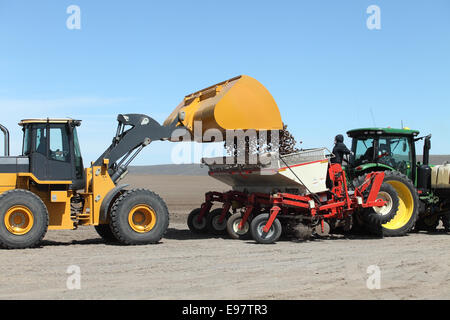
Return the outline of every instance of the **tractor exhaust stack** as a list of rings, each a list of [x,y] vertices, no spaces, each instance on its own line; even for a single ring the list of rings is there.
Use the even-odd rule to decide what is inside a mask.
[[[9,132],[7,128],[0,124],[0,130],[3,132],[4,136],[4,156],[6,157],[10,156],[10,143],[9,145],[10,137]]]

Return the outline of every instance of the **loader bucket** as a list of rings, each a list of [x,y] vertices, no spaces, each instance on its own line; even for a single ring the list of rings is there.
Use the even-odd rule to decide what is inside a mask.
[[[168,126],[176,122],[178,126],[184,126],[195,140],[199,142],[209,142],[202,139],[205,132],[209,129],[218,129],[224,134],[226,130],[243,130],[254,129],[258,131],[263,130],[281,130],[283,126],[280,113],[276,103],[269,91],[259,82],[253,78],[248,76],[242,75],[209,87],[186,96],[183,100],[165,121],[163,125]]]

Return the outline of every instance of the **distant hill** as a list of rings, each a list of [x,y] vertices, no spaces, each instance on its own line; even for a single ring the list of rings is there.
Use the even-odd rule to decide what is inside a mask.
[[[129,173],[139,175],[139,174],[162,175],[178,175],[199,176],[208,175],[208,167],[197,164],[169,164],[165,165],[140,166],[129,166]]]
[[[442,164],[447,161],[450,163],[450,155],[430,155],[430,164],[433,165],[438,165]],[[418,155],[417,157],[418,159],[416,160],[422,162],[422,155]]]
[[[208,167],[203,165],[197,164],[167,164],[165,165],[139,166],[129,166],[129,173],[131,174],[138,175],[142,174],[157,175],[178,175],[199,176],[203,176],[208,175]],[[430,155],[430,164],[435,165],[441,164],[447,161],[450,163],[450,155]],[[422,162],[422,156],[418,154],[418,161]]]

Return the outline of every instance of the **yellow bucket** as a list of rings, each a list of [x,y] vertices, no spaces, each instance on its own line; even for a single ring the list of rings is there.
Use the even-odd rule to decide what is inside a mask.
[[[257,131],[266,130],[279,130],[283,128],[280,112],[275,101],[270,93],[262,84],[252,77],[242,75],[214,85],[186,96],[183,100],[164,122],[165,127],[178,121],[178,126],[184,126],[194,137],[194,132],[203,134],[210,129],[218,129],[223,133],[227,130],[244,130],[253,129]],[[201,130],[194,127],[201,124]]]

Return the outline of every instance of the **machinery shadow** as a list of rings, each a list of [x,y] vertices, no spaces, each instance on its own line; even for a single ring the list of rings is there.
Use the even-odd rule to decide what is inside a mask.
[[[40,244],[38,248],[40,248],[48,246],[62,246],[83,245],[104,244],[113,244],[108,242],[107,242],[101,238],[92,238],[94,239],[75,240],[67,241],[67,242],[48,240],[43,240]]]
[[[431,235],[449,235],[450,233],[450,231],[446,231],[445,229],[435,229],[437,230],[429,231],[424,230],[416,231],[412,232],[412,234],[416,234]]]
[[[360,234],[362,235],[348,234],[343,235],[341,234],[332,234],[320,237],[318,236],[314,236],[307,238],[298,238],[291,236],[282,236],[277,242],[272,244],[287,242],[298,243],[302,243],[317,242],[317,243],[325,241],[331,241],[354,240],[369,240],[382,239],[382,236],[372,235],[367,235]],[[243,241],[247,244],[254,244],[261,245],[255,241],[251,239]]]
[[[196,234],[186,229],[181,230],[173,228],[168,228],[162,240],[158,243],[151,245],[157,245],[162,243],[164,239],[177,240],[191,240],[218,239],[230,239],[228,235]],[[52,240],[43,240],[37,248],[42,248],[48,246],[55,246],[53,247],[61,246],[84,245],[102,245],[100,244],[111,246],[125,246],[122,244],[117,242],[107,241],[99,237],[97,238],[86,239],[80,240],[56,241]]]
[[[291,235],[284,235],[276,242],[288,242],[299,243],[314,242],[352,240],[371,240],[384,238],[382,235],[370,234],[361,230],[356,231],[333,233],[323,237],[315,236],[304,238],[297,238]],[[161,242],[151,245],[157,245],[163,243],[164,239],[177,240],[195,240],[220,239],[234,241],[228,234],[220,235],[213,235],[208,233],[202,234],[196,234],[187,229],[168,228]],[[61,246],[84,245],[94,245],[123,246],[121,243],[107,241],[99,237],[89,239],[61,241],[47,240],[43,240],[37,248],[42,248],[48,246]],[[411,234],[442,235],[450,234],[449,232],[442,229],[438,229],[434,231],[422,231],[414,232]],[[236,240],[248,244],[258,244],[257,242],[250,238],[243,240]]]
[[[294,242],[298,243],[311,242],[318,242],[326,240],[369,240],[380,239],[384,236],[364,233],[362,232],[353,232],[351,233],[335,233],[327,235],[322,237],[316,236],[305,238],[297,238],[293,236],[289,235],[285,235],[280,238],[277,242]],[[250,244],[258,244],[251,237],[241,240],[236,240],[231,238],[228,234],[220,235],[215,235],[207,233],[203,234],[198,234],[194,233],[187,229],[183,229],[169,228],[165,234],[164,239],[179,240],[197,240],[216,239],[220,239],[234,241],[239,241]]]
[[[181,229],[183,230],[173,228],[169,228],[164,236],[165,239],[178,240],[190,240],[211,239],[232,239],[227,235],[213,235],[208,233],[202,234],[198,234],[194,233],[187,229]]]
[[[43,248],[47,246],[63,246],[84,245],[100,245],[115,246],[119,246],[123,247],[128,245],[117,242],[108,241],[101,238],[93,238],[95,239],[76,240],[65,242],[56,241],[50,240],[46,240],[42,241],[40,245],[36,248]],[[150,244],[148,245],[153,245],[151,246],[162,244],[162,238],[161,242]]]

